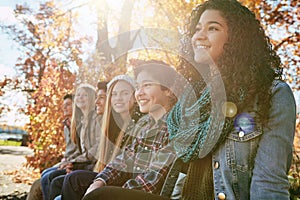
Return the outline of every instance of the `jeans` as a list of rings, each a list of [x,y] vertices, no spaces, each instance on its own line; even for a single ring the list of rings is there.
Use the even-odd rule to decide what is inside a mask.
[[[58,169],[56,168],[58,167],[50,167],[52,168],[48,168],[43,171],[41,175],[41,183],[43,198],[44,200],[48,200],[48,199],[49,193],[48,195],[49,187],[49,177],[50,173]]]
[[[51,174],[49,178],[50,178],[49,196],[49,198],[50,200],[54,200],[55,198],[61,194],[64,178],[66,177],[66,174],[61,174],[57,173],[56,175],[55,173],[53,177],[51,177]],[[52,174],[53,176],[53,173]]]
[[[70,200],[68,199],[77,200],[81,200],[89,186],[92,184],[94,179],[98,173],[90,171],[84,170],[75,170],[66,176],[63,183],[62,194],[62,198],[60,199]]]
[[[103,186],[103,187],[96,189],[84,196],[83,200],[96,200],[94,199],[101,200],[168,200],[168,198],[138,190],[119,187],[113,186]]]
[[[53,200],[61,200],[62,196],[60,195],[54,198],[56,199]]]
[[[42,189],[43,197],[44,200],[49,200],[49,192],[51,180],[55,178],[57,176],[65,174],[67,172],[64,170],[58,170],[57,167],[51,167],[53,168],[49,168],[43,171],[41,177],[41,185]]]

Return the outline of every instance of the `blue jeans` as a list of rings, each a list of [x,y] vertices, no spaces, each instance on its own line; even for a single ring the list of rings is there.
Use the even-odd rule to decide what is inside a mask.
[[[43,197],[44,200],[49,200],[49,189],[51,181],[50,176],[51,175],[52,177],[54,173],[55,175],[56,176],[61,175],[66,173],[65,170],[58,170],[58,168],[56,167],[52,167],[43,171],[41,177],[41,185],[42,189]]]
[[[58,169],[56,168],[58,167],[50,167],[52,168],[48,168],[43,171],[41,175],[41,183],[43,198],[44,200],[48,200],[48,196],[49,186],[50,182],[49,184],[49,178],[48,178],[50,173]]]
[[[63,184],[65,176],[67,175],[65,174],[60,175],[59,173],[52,173],[49,178],[50,179],[49,194],[49,198],[47,199],[52,200],[53,200],[58,196],[61,194]]]

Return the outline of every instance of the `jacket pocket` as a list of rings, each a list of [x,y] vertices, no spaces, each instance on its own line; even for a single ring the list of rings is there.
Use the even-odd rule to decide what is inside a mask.
[[[252,132],[246,133],[239,131],[236,130],[231,132],[227,137],[226,142],[225,140],[226,156],[226,162],[229,167],[233,170],[236,170],[244,172],[248,172],[253,169],[254,161],[259,141],[262,134],[262,130],[261,127],[255,127],[255,128]]]

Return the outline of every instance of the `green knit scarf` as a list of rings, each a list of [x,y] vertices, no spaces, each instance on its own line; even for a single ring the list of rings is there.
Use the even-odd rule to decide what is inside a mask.
[[[198,84],[186,89],[180,99],[171,110],[167,119],[168,130],[176,152],[178,157],[180,157],[185,163],[196,159],[205,157],[209,152],[213,151],[216,146],[225,139],[227,135],[233,128],[233,120],[229,118],[224,118],[222,111],[218,108],[225,102],[212,102],[210,92],[211,88],[208,86],[204,86],[199,83]],[[199,95],[192,95],[196,93]],[[194,90],[198,89],[198,91]]]

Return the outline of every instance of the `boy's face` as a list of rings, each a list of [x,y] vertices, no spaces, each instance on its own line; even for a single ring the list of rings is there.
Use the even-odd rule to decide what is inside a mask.
[[[96,106],[96,110],[97,114],[102,115],[104,111],[106,100],[106,91],[102,89],[100,89],[99,91],[98,89],[97,96],[95,102]]]
[[[63,112],[64,118],[70,117],[69,118],[72,116],[72,100],[70,98],[66,98],[63,103]]]
[[[145,71],[143,71],[138,74],[136,79],[137,83],[137,90],[136,88],[135,96],[141,112],[144,113],[150,113],[150,114],[158,110],[161,110],[162,108],[166,110],[169,108],[169,97],[168,99],[169,90],[162,90],[160,83],[151,76],[152,75]]]

